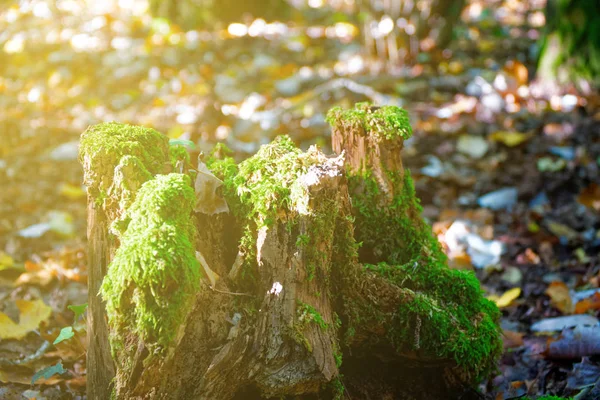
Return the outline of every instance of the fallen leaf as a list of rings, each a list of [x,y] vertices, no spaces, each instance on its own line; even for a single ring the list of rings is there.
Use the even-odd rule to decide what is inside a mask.
[[[597,211],[600,211],[600,185],[596,184],[597,183],[593,183],[588,186],[579,194],[578,199],[579,203],[584,205]]]
[[[4,252],[0,250],[0,271],[2,271],[15,268],[15,264],[13,258],[8,255]]]
[[[86,193],[84,189],[80,186],[73,185],[68,183],[62,183],[59,187],[59,194],[63,196],[72,200],[76,200],[85,197]]]
[[[505,145],[509,147],[514,147],[519,145],[525,142],[531,138],[531,133],[526,133],[507,131],[498,131],[493,133],[489,136],[490,140],[497,142],[503,143]]]
[[[478,199],[478,203],[481,207],[485,207],[494,210],[510,210],[516,204],[518,196],[518,192],[516,188],[512,187],[509,187],[501,189],[485,194]]]
[[[572,369],[567,378],[567,388],[575,390],[579,390],[586,386],[594,384],[600,376],[600,366],[592,362],[585,356],[582,361],[582,362],[574,364]]]
[[[581,314],[585,313],[590,310],[600,310],[600,292],[595,292],[591,297],[585,298],[575,304],[575,314]]]
[[[471,157],[477,159],[481,158],[489,149],[489,145],[487,141],[483,138],[478,136],[468,135],[463,135],[459,137],[457,144],[457,149],[458,151]]]
[[[15,282],[15,285],[18,286],[27,284],[30,285],[34,285],[44,287],[48,285],[55,279],[56,275],[55,271],[47,269],[42,269],[32,272],[28,272],[22,273],[19,277]]]
[[[580,326],[570,329],[566,329],[562,331],[558,339],[549,339],[546,353],[546,357],[560,359],[575,359],[588,356],[600,355],[600,325],[592,326]]]
[[[560,171],[565,168],[567,164],[565,160],[561,158],[561,159],[554,160],[550,157],[543,157],[537,160],[537,167],[540,172],[556,172]]]
[[[58,363],[52,366],[47,367],[35,373],[31,380],[32,385],[41,378],[46,379],[52,378],[51,377],[56,374],[63,374],[67,371],[62,367],[62,361],[59,361]]]
[[[27,385],[31,385],[32,370],[29,368],[21,366],[10,366],[6,369],[0,369],[0,382]],[[54,385],[60,382],[62,380],[58,377],[54,376],[47,380],[40,379],[37,384]],[[19,396],[14,398],[20,398]]]
[[[551,221],[546,221],[546,225],[549,231],[556,236],[560,238],[563,237],[569,240],[574,240],[579,236],[578,232],[567,226],[563,224],[557,222]]]
[[[500,296],[494,295],[488,296],[487,299],[494,301],[499,308],[507,307],[511,305],[513,301],[519,297],[521,293],[521,288],[517,287],[508,290]]]
[[[534,332],[546,332],[559,331],[565,328],[573,327],[577,326],[594,325],[598,324],[599,320],[593,316],[587,315],[572,315],[570,316],[566,316],[543,319],[531,325],[530,329]]]
[[[12,319],[5,314],[0,312],[0,339],[21,339],[28,333],[37,329],[41,323],[46,321],[50,316],[52,312],[52,308],[48,306],[41,300],[28,301],[26,300],[16,300],[15,303],[20,312],[19,323],[15,323]]]
[[[502,338],[503,342],[504,349],[520,347],[524,344],[523,339],[524,334],[523,333],[507,330],[503,330]]]
[[[556,281],[551,283],[545,292],[550,298],[552,305],[558,309],[564,314],[569,314],[573,312],[573,303],[570,294],[569,288],[562,282]]]

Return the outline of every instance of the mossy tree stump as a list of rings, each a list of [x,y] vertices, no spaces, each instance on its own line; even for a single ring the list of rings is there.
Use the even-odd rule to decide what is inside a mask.
[[[338,156],[327,157],[314,147],[303,153],[285,136],[263,147],[252,157],[237,165],[222,145],[193,170],[187,153],[179,147],[169,147],[167,138],[150,129],[112,123],[90,127],[82,136],[81,152],[89,198],[90,306],[88,365],[88,394],[90,399],[138,399],[341,398],[345,389],[356,397],[424,399],[460,397],[491,370],[500,351],[497,308],[482,297],[477,279],[470,273],[448,269],[440,246],[420,216],[420,209],[408,171],[404,171],[399,153],[411,131],[405,111],[395,107],[374,108],[361,103],[351,110],[333,109],[327,118],[333,127],[333,146]]]

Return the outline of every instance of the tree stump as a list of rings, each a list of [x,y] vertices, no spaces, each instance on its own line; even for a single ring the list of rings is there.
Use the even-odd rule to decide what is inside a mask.
[[[88,391],[89,399],[181,399],[342,398],[346,390],[355,398],[404,398],[408,399],[461,398],[491,370],[501,349],[496,306],[482,297],[479,283],[472,273],[448,269],[441,247],[422,219],[409,172],[403,170],[399,151],[411,131],[405,111],[396,107],[373,107],[362,103],[350,110],[333,109],[329,114],[336,156],[327,157],[314,146],[304,153],[286,136],[280,137],[238,165],[221,144],[193,170],[187,153],[179,146],[169,146],[165,137],[150,129],[112,123],[90,127],[82,136],[81,152],[89,198],[90,300]]]

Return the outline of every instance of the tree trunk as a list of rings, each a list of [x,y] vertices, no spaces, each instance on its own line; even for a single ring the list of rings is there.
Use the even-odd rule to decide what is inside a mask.
[[[112,374],[110,362],[88,363],[89,376],[115,376],[112,390],[107,380],[90,382],[88,397],[96,400],[109,391],[118,399],[217,399],[295,397],[341,398],[346,390],[358,398],[434,399],[460,397],[492,369],[500,350],[497,308],[481,296],[479,284],[473,274],[447,269],[441,248],[422,219],[409,174],[403,170],[399,150],[411,132],[406,113],[400,108],[359,105],[351,110],[332,110],[329,114],[337,156],[327,157],[314,147],[303,153],[286,137],[280,137],[238,165],[221,145],[196,170],[188,169],[189,159],[179,148],[166,149],[165,142],[155,131],[115,124],[101,124],[86,131],[82,145],[82,160],[103,159],[84,163],[90,203],[104,207],[106,219],[89,221],[101,224],[117,246],[105,275],[90,272],[90,284],[106,303],[89,301],[92,314],[106,312],[108,324],[90,324],[90,337],[108,337],[117,370]],[[103,244],[90,233],[90,254],[109,254]],[[90,355],[108,347],[90,340]],[[128,143],[113,149],[109,143]],[[390,367],[403,373],[400,380]],[[440,382],[431,386],[432,376]],[[116,134],[120,141],[108,141]]]
[[[566,83],[570,82],[575,84],[586,91],[595,88],[600,86],[600,8],[596,2],[584,0],[548,0],[546,11],[546,25],[540,41],[540,53],[537,76],[544,81]]]

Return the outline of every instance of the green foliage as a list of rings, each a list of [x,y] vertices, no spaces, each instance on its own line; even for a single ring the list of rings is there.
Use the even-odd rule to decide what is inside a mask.
[[[300,324],[310,323],[314,323],[322,329],[328,329],[329,325],[323,318],[321,314],[312,306],[303,302],[298,301],[297,314],[297,318]]]
[[[140,337],[148,347],[158,346],[162,348],[170,344],[187,312],[190,301],[199,288],[199,264],[195,257],[194,242],[194,231],[191,215],[195,202],[195,197],[190,178],[184,174],[159,175],[143,184],[139,190],[135,200],[126,212],[129,223],[121,238],[121,243],[109,267],[100,292],[105,300],[109,323],[111,327],[113,352],[119,348],[118,340],[130,332]]]
[[[76,322],[78,318],[84,314],[88,306],[88,302],[80,305],[69,305],[67,308],[74,312],[75,316],[74,315],[74,319]]]
[[[396,106],[388,106],[374,107],[369,103],[357,103],[353,109],[344,110],[340,107],[333,107],[327,114],[327,122],[333,126],[338,123],[352,127],[361,127],[366,133],[371,133],[379,138],[392,139],[399,136],[406,140],[412,136],[412,130],[406,110]]]
[[[71,326],[67,326],[69,327],[62,328],[58,336],[53,343],[55,345],[61,342],[69,339],[73,337],[74,335],[73,327]]]
[[[191,166],[190,156],[185,146],[183,145],[173,145],[171,143],[169,149],[170,160],[173,167],[176,167],[178,162],[181,161],[186,165]]]

